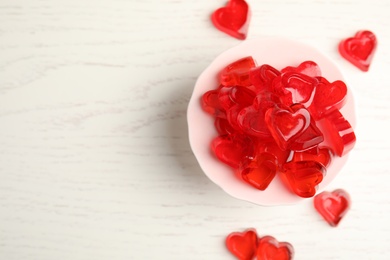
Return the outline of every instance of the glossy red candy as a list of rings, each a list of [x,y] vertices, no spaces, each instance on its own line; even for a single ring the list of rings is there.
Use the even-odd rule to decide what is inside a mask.
[[[256,253],[257,260],[288,260],[293,259],[294,251],[293,247],[290,243],[284,242],[278,242],[274,237],[270,236],[263,236],[259,241],[258,247]]]
[[[324,134],[326,135],[326,139],[329,139],[330,145],[335,154],[339,156],[342,156],[348,153],[354,146],[356,141],[356,137],[352,128],[349,122],[342,115],[339,110],[335,110],[326,117],[323,124],[325,129]]]
[[[221,31],[238,39],[243,40],[246,38],[247,34],[250,17],[249,7],[247,3],[243,0],[230,0],[225,7],[218,9],[212,14],[211,19],[215,27]]]
[[[252,156],[252,148],[253,144],[250,139],[238,135],[236,136],[221,136],[217,137],[212,141],[211,146],[212,150],[219,160],[228,165],[232,167],[237,169],[242,161],[247,157]]]
[[[265,114],[265,121],[275,141],[282,150],[290,148],[293,143],[299,136],[303,134],[305,130],[309,127],[310,123],[310,114],[305,108],[301,108],[292,113],[289,109],[284,109],[277,107],[268,110]]]
[[[227,110],[236,105],[238,105],[242,108],[246,107],[252,104],[255,98],[255,93],[254,93],[249,89],[245,87],[241,86],[227,86],[219,89],[218,97],[219,103],[220,106],[225,110]]]
[[[252,105],[245,108],[240,111],[237,118],[238,124],[242,131],[247,134],[253,136],[263,139],[272,139],[271,134],[265,122],[265,114],[268,109],[276,106],[279,102],[277,97],[271,93],[259,93],[254,100]]]
[[[227,237],[225,242],[228,249],[228,250],[240,260],[252,260],[256,252],[257,247],[258,243],[258,239],[256,231],[253,229],[249,229],[243,232],[236,232],[230,233]]]
[[[281,176],[286,185],[296,194],[301,197],[307,198],[312,197],[316,194],[318,184],[322,181],[324,176],[326,172],[326,168],[321,164],[315,161],[300,161],[296,162],[292,161],[284,164],[282,169]]]
[[[275,155],[268,153],[264,152],[259,154],[253,159],[246,163],[240,173],[242,179],[257,189],[261,190],[265,190],[271,182],[275,176],[278,170],[278,161]]]
[[[289,147],[292,150],[296,151],[300,151],[310,149],[316,146],[325,140],[321,131],[317,126],[315,121],[310,115],[309,119],[310,121],[309,125],[305,131],[294,139],[294,142],[291,143]],[[291,106],[290,107],[293,112],[300,110],[298,109],[305,109],[305,107],[301,104],[295,104]]]
[[[285,72],[279,77],[274,79],[272,87],[274,92],[279,95],[280,99],[284,105],[289,106],[296,103],[300,103],[304,104],[308,102],[312,99],[312,95],[314,94],[314,90],[318,83],[318,79],[296,72]]]
[[[304,61],[296,67],[286,67],[280,71],[266,64],[258,67],[252,57],[245,57],[229,64],[220,73],[220,84],[217,89],[206,92],[202,97],[202,108],[215,117],[215,126],[219,136],[212,141],[211,148],[217,158],[222,162],[234,168],[238,178],[259,190],[265,190],[279,173],[282,180],[293,193],[305,198],[314,196],[318,185],[323,179],[334,155],[343,156],[353,148],[356,138],[350,124],[339,111],[346,102],[347,86],[341,81],[328,82],[321,74],[319,66],[313,61]]]
[[[330,148],[324,147],[320,147],[322,148],[315,147],[310,150],[302,151],[297,151],[293,152],[293,156],[292,161],[296,162],[301,161],[315,161],[319,163],[325,167],[329,166],[331,162],[331,158],[333,157],[333,153]]]
[[[339,80],[332,83],[328,82],[324,77],[318,77],[319,83],[316,88],[316,90],[313,101],[308,108],[314,118],[318,119],[317,120],[322,118],[333,111],[337,109],[341,109],[344,105],[346,103],[347,87],[344,82]]]
[[[338,225],[341,220],[347,212],[349,210],[351,201],[348,193],[341,189],[339,189],[332,192],[328,192],[326,191],[319,194],[314,197],[314,207],[329,224],[334,227]]]
[[[316,77],[321,76],[321,72],[320,68],[315,62],[311,61],[304,61],[297,67],[295,67],[289,66],[281,70],[282,73],[289,72],[297,72],[312,77]]]
[[[208,113],[217,117],[226,117],[225,113],[222,108],[218,98],[219,91],[217,90],[210,90],[203,94],[202,98],[201,99],[201,105],[203,110]]]
[[[250,80],[253,85],[254,86],[257,93],[265,91],[271,91],[271,88],[273,80],[281,74],[278,70],[269,65],[265,64],[264,64],[250,71]]]
[[[223,136],[226,135],[231,135],[235,133],[236,133],[236,131],[230,124],[227,119],[222,118],[218,117],[215,120],[214,124],[217,131],[219,135]]]
[[[342,57],[343,57],[361,70],[364,71],[368,71],[374,54],[376,49],[377,44],[377,40],[375,34],[370,31],[364,30],[362,31],[358,31],[355,36],[341,41],[339,45],[339,51]]]

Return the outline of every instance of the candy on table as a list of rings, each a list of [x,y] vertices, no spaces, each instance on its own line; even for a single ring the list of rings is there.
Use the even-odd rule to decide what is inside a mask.
[[[225,33],[238,39],[242,40],[246,39],[250,18],[250,12],[249,5],[243,0],[230,0],[225,7],[217,9],[212,15],[211,18],[212,22],[217,29]]]
[[[377,40],[375,34],[370,31],[366,30],[362,30],[357,32],[354,37],[352,37],[342,40],[339,45],[339,52],[341,55],[343,57],[354,65],[358,68],[363,71],[368,71],[374,55],[377,45]]]
[[[336,227],[348,211],[350,207],[351,202],[349,194],[344,190],[338,189],[332,192],[325,191],[319,194],[314,197],[314,207],[327,222],[330,226]]]
[[[347,89],[346,85],[341,81],[328,82],[322,75],[319,67],[314,61],[305,61],[295,67],[289,66],[280,71],[267,64],[256,67],[256,63],[252,57],[245,57],[229,64],[220,71],[219,78],[219,84],[215,90],[210,90],[203,95],[201,101],[202,108],[208,113],[215,117],[215,126],[219,136],[214,139],[211,144],[211,149],[220,161],[232,167],[240,179],[259,190],[265,190],[278,174],[289,189],[300,197],[310,197],[314,196],[334,156],[342,156],[348,153],[354,146],[356,138],[350,124],[343,116],[340,111],[346,101]]]
[[[233,232],[229,234],[226,238],[225,243],[228,250],[236,257],[241,260],[252,260],[256,252],[258,243],[258,237],[255,229],[248,229],[243,232]]]
[[[226,238],[225,243],[228,250],[235,256],[240,260],[251,260],[255,259],[260,260],[288,260],[293,259],[294,253],[294,248],[290,243],[286,242],[280,242],[273,237],[268,235],[259,238],[255,229],[251,228],[246,230],[243,232],[233,232],[229,234]]]
[[[256,252],[256,256],[258,260],[288,260],[293,259],[294,254],[294,250],[292,245],[290,243],[286,242],[281,242],[277,241],[274,237],[270,236],[263,236],[259,241],[258,246]]]

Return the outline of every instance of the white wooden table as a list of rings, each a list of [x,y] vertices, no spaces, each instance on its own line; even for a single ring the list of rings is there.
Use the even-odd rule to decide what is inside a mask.
[[[344,188],[350,193],[353,201],[352,208],[337,228],[330,228],[313,209],[311,199],[293,206],[262,207],[232,198],[205,177],[192,153],[188,142],[186,110],[196,78],[209,63],[222,51],[241,42],[216,30],[208,19],[212,11],[226,4],[225,0],[212,1],[134,0],[97,1],[87,0],[0,0],[0,258],[8,260],[35,259],[127,259],[235,259],[224,247],[224,239],[228,233],[254,227],[260,235],[270,235],[294,245],[296,259],[390,259],[390,172],[389,168],[390,58],[390,2],[386,0],[280,1],[247,1],[253,10],[248,39],[272,35],[288,37],[317,47],[340,66],[355,94],[358,108],[357,144],[342,172],[328,188]],[[377,34],[379,45],[369,73],[363,73],[342,58],[336,50],[340,39],[351,36],[360,29],[369,29]]]

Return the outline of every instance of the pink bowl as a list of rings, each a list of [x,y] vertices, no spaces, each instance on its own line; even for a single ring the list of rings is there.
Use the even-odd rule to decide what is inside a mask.
[[[217,76],[221,69],[230,63],[247,56],[252,56],[256,61],[258,65],[268,64],[279,70],[287,66],[298,66],[302,61],[311,60],[317,63],[321,69],[322,75],[331,82],[338,80],[342,80],[348,85],[340,71],[332,61],[314,48],[298,42],[283,38],[262,38],[264,39],[250,40],[246,41],[220,54],[204,71],[199,77],[197,81],[188,107],[187,116],[189,131],[189,136],[190,144],[194,154],[197,159],[200,166],[209,179],[222,188],[225,192],[234,197],[260,205],[274,205],[291,204],[304,200],[290,191],[281,181],[278,176],[273,180],[266,190],[261,191],[238,179],[231,168],[218,160],[212,153],[210,149],[210,144],[213,138],[218,135],[214,126],[214,118],[202,110],[200,103],[201,96],[207,91],[218,87]],[[319,186],[319,191],[323,190],[336,176],[347,161],[348,155],[341,157],[335,157],[328,168],[327,173],[323,180]],[[355,128],[356,122],[354,99],[350,88],[348,88],[347,100],[346,104],[341,110],[344,116],[350,123]]]

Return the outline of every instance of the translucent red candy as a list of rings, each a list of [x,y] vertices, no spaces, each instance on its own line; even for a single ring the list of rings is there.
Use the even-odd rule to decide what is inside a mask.
[[[250,17],[249,8],[248,4],[243,0],[230,0],[225,7],[217,9],[212,15],[211,19],[215,27],[221,31],[225,33],[241,40],[245,39],[247,34]]]
[[[377,44],[377,40],[375,34],[370,31],[364,30],[366,31],[358,31],[354,37],[348,38],[341,41],[339,45],[339,51],[342,57],[343,57],[361,70],[364,71],[368,71],[374,54],[376,49]]]
[[[233,232],[228,235],[225,241],[227,247],[230,252],[240,260],[251,260],[255,259],[262,260],[289,260],[293,259],[294,253],[294,249],[292,245],[287,242],[280,242],[273,237],[268,235],[267,236],[259,237],[258,236],[255,229],[249,229],[242,232]]]
[[[294,193],[302,197],[310,197],[314,196],[334,156],[342,156],[348,153],[353,147],[356,141],[356,137],[350,124],[343,116],[340,111],[346,101],[347,88],[343,81],[335,81],[331,83],[325,78],[321,76],[321,71],[318,65],[312,61],[305,61],[298,65],[284,68],[280,71],[273,67],[266,64],[256,67],[256,63],[252,57],[245,57],[234,62],[222,69],[219,75],[219,84],[215,90],[210,90],[203,95],[201,101],[202,108],[208,113],[215,117],[215,126],[219,136],[214,139],[211,144],[212,151],[220,161],[234,168],[238,178],[259,190],[265,190],[272,182],[275,176],[279,175],[287,187]]]
[[[255,255],[258,243],[258,239],[256,231],[253,229],[249,229],[243,232],[236,232],[230,233],[227,237],[225,242],[226,246],[231,253],[241,260],[252,260],[254,255]]]
[[[338,225],[341,220],[350,208],[350,203],[351,203],[349,194],[345,190],[339,189],[332,192],[328,192],[326,191],[319,194],[314,197],[314,207],[328,223],[330,225],[334,227]]]
[[[290,243],[284,242],[278,242],[274,237],[270,236],[263,236],[259,241],[258,247],[256,252],[256,256],[258,260],[288,260],[293,259],[294,251],[293,247]]]

